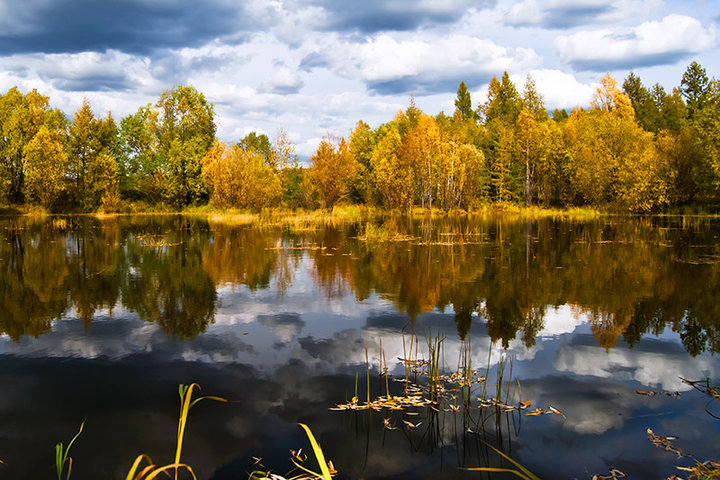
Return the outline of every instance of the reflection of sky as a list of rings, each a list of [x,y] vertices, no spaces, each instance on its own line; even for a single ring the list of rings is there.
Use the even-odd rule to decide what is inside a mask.
[[[130,429],[116,440],[134,444],[130,434],[160,438],[160,430],[172,430],[172,414],[147,413],[144,403],[132,400],[133,408],[126,411],[103,396],[155,382],[162,386],[195,380],[203,384],[205,391],[242,399],[239,410],[213,410],[202,423],[208,437],[195,444],[196,461],[210,472],[219,465],[244,472],[251,467],[240,459],[292,447],[303,441],[291,424],[305,419],[329,445],[337,466],[356,476],[423,476],[422,468],[437,469],[438,453],[412,454],[401,431],[382,432],[381,416],[374,419],[371,433],[359,435],[349,412],[329,412],[327,408],[351,396],[356,372],[364,372],[366,349],[373,371],[377,372],[382,350],[393,375],[405,375],[398,358],[406,356],[412,331],[418,336],[421,357],[425,355],[427,335],[443,335],[445,367],[455,369],[463,344],[458,337],[452,309],[420,315],[414,325],[397,313],[390,301],[374,295],[360,303],[350,294],[327,298],[311,279],[311,263],[306,257],[283,295],[273,289],[221,288],[218,293],[218,309],[214,324],[192,341],[178,341],[163,334],[155,324],[144,322],[121,307],[99,313],[88,328],[71,314],[53,324],[52,331],[37,338],[23,337],[17,343],[5,336],[0,339],[4,392],[0,406],[0,437],[23,444],[21,428],[43,428],[50,412],[33,421],[29,412],[54,402],[59,404],[49,411],[62,419],[63,430],[52,427],[53,441],[59,441],[75,428],[62,409],[88,418],[107,429]],[[520,339],[512,340],[507,352],[490,342],[483,319],[474,315],[470,333],[472,364],[483,375],[490,359],[490,379],[502,358],[513,358],[513,378],[519,380],[523,399],[531,399],[533,407],[556,407],[567,416],[524,417],[515,452],[522,462],[546,477],[589,477],[613,467],[634,471],[638,479],[664,475],[658,470],[678,463],[671,455],[656,450],[644,437],[648,426],[660,434],[681,436],[683,448],[699,455],[714,455],[705,439],[718,437],[718,426],[702,411],[706,400],[679,379],[717,378],[719,360],[706,354],[693,358],[684,351],[676,334],[668,329],[657,337],[645,338],[631,349],[621,342],[609,351],[596,344],[585,318],[565,306],[549,309],[535,345],[527,350]],[[211,425],[221,425],[227,445],[213,453]],[[634,390],[682,391],[681,398],[639,396]],[[444,424],[437,444],[451,444],[458,431],[450,424]],[[367,465],[353,457],[352,449],[365,449],[365,435],[371,437]],[[58,374],[80,393],[68,392],[55,399],[53,387],[62,389]],[[166,398],[167,392],[158,386],[150,388],[149,399]],[[455,477],[453,462],[437,476]],[[151,421],[154,433],[148,434],[136,425]],[[133,453],[118,447],[117,457],[125,458]],[[546,471],[548,456],[559,470]],[[72,478],[90,478],[75,470]],[[22,407],[25,398],[33,400]]]

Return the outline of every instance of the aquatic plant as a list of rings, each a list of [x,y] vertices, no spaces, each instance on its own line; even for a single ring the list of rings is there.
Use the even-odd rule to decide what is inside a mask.
[[[138,455],[126,477],[126,480],[151,480],[160,474],[174,470],[175,474],[173,478],[177,479],[179,469],[187,470],[195,480],[196,476],[190,466],[180,462],[185,431],[189,412],[192,407],[200,401],[205,399],[223,402],[228,402],[224,398],[213,396],[203,396],[192,399],[193,390],[196,389],[200,390],[200,386],[196,382],[189,385],[179,384],[180,410],[178,425],[176,448],[174,462],[163,466],[158,466],[154,465],[150,457],[144,454]],[[139,469],[143,461],[148,464],[140,470]]]
[[[322,449],[308,426],[302,423],[297,423],[305,431],[316,459],[322,473],[318,473],[304,466],[303,462],[307,459],[302,455],[301,450],[297,452],[291,450],[291,461],[294,465],[305,473],[300,475],[293,476],[289,480],[332,480],[332,475],[337,474],[331,462],[326,461]],[[284,477],[280,475],[272,473],[268,470],[264,471],[255,469],[249,476],[249,480],[288,480]],[[256,459],[258,464],[261,459]]]
[[[509,456],[493,446],[481,440],[482,442],[516,467],[518,469],[495,467],[480,467],[466,468],[466,470],[472,471],[476,471],[506,473],[511,473],[525,480],[541,480],[518,462]]]
[[[55,445],[57,476],[58,480],[62,480],[62,476],[66,463],[68,467],[67,469],[66,480],[70,479],[72,468],[72,457],[69,457],[69,451],[73,444],[83,431],[85,421],[83,421],[77,433],[68,444],[66,448],[64,447],[62,442]]]
[[[720,480],[720,462],[716,461],[700,461],[692,455],[684,452],[672,443],[678,437],[670,436],[663,436],[655,434],[649,427],[647,430],[649,440],[656,446],[670,452],[676,454],[679,458],[684,457],[690,458],[695,462],[695,466],[687,467],[676,466],[679,471],[691,472],[686,480]],[[684,480],[680,477],[673,475],[666,480]],[[707,384],[709,386],[709,378]]]

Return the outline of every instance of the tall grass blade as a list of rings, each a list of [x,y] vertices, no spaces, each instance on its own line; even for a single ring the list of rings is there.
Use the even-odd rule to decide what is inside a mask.
[[[153,464],[149,456],[142,454],[137,457],[127,475],[125,480],[151,480],[163,473],[170,477],[168,471],[174,470],[176,480],[178,475],[178,470],[183,469],[189,472],[193,479],[196,479],[194,472],[190,466],[180,462],[181,455],[185,430],[190,409],[201,400],[207,399],[224,402],[228,402],[224,398],[213,396],[204,396],[192,399],[193,390],[196,388],[200,391],[200,387],[196,382],[189,385],[179,384],[179,393],[181,404],[177,435],[177,444],[175,454],[175,460],[173,463],[159,467]],[[138,471],[144,459],[148,464],[138,472]]]
[[[152,463],[150,457],[144,454],[140,454],[135,460],[133,464],[126,477],[126,480],[140,479],[149,472],[155,467]],[[136,473],[141,464],[144,459],[148,464],[138,473]]]
[[[181,403],[180,415],[178,424],[177,443],[175,458],[175,477],[177,480],[177,470],[181,464],[180,461],[185,429],[190,408],[203,399],[209,399],[224,402],[228,401],[225,399],[220,397],[208,396],[199,397],[193,401],[192,398],[193,389],[196,388],[200,391],[200,386],[196,382],[189,385],[179,384],[179,392]],[[188,466],[188,470],[192,471]]]
[[[317,442],[313,434],[308,426],[302,423],[298,423],[305,431],[310,442],[317,461],[321,469],[322,475],[317,475],[324,480],[331,480],[332,478],[328,466],[321,448]]]
[[[55,445],[57,476],[58,480],[62,480],[62,474],[65,468],[66,462],[68,465],[66,480],[70,478],[72,467],[72,458],[68,458],[70,449],[83,430],[85,421],[83,421],[76,435],[72,439],[67,446],[67,448],[64,448],[62,442]]]
[[[511,473],[525,480],[533,480],[533,477],[529,477],[516,470],[503,468],[487,467],[475,467],[471,468],[466,468],[466,470],[472,471],[495,472],[503,473],[503,472],[507,473]]]
[[[517,467],[519,471],[511,469],[499,469],[492,467],[479,467],[469,468],[466,470],[477,471],[497,472],[501,471],[510,472],[526,480],[540,480],[539,478],[519,463],[498,449],[481,439],[479,440],[508,461]]]

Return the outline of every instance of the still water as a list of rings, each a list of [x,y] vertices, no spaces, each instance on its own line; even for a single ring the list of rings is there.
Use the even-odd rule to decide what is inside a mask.
[[[137,216],[100,219],[90,217],[0,218],[0,457],[2,478],[54,478],[54,443],[69,441],[85,419],[85,429],[72,448],[72,479],[124,478],[137,454],[146,453],[158,464],[173,461],[180,383],[199,382],[205,394],[226,397],[229,403],[200,402],[191,412],[182,457],[202,479],[244,479],[261,465],[283,476],[290,472],[289,449],[310,449],[297,421],[309,425],[342,478],[514,478],[462,470],[470,466],[511,466],[487,446],[498,448],[542,478],[589,478],[616,468],[632,478],[666,478],[694,462],[652,445],[646,432],[678,437],[672,444],[701,460],[718,459],[720,405],[685,381],[708,380],[713,387],[720,373],[720,223],[717,219],[608,217],[583,221],[494,218],[424,219],[389,218],[348,224],[235,225],[182,216]],[[330,410],[357,397],[360,404],[384,394],[402,395],[406,378],[425,386],[428,378],[409,372],[406,360],[430,359],[432,346],[445,374],[472,367],[473,389],[447,383],[443,399],[434,408]],[[530,400],[525,410],[481,406],[480,397],[515,407]],[[535,409],[550,413],[528,416]]]

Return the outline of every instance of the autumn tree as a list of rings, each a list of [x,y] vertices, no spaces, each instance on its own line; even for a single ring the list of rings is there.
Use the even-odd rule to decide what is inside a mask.
[[[46,126],[41,126],[33,138],[23,149],[23,167],[25,172],[24,195],[32,201],[38,203],[46,208],[50,208],[60,192],[64,189],[63,176],[65,172],[67,161],[67,157],[63,149],[58,133],[50,131]]]
[[[275,161],[273,157],[273,149],[270,141],[267,135],[258,133],[253,131],[244,136],[237,144],[238,147],[246,151],[253,151],[259,154],[264,158],[265,162],[272,166]]]
[[[720,194],[720,80],[713,80],[708,86],[704,94],[703,105],[701,109],[695,112],[695,126],[699,143],[703,151],[704,157],[711,170],[710,184],[711,184],[715,194]]]
[[[371,160],[375,177],[375,181],[384,206],[389,209],[398,208],[408,208],[412,207],[415,181],[412,164],[407,163],[407,158],[399,155],[402,144],[402,140],[397,125],[392,122],[381,127],[379,133],[379,139]]]
[[[299,207],[302,202],[302,189],[303,169],[299,166],[298,157],[296,153],[295,147],[287,132],[281,129],[278,132],[272,145],[270,164],[277,173],[280,179],[283,203],[287,206],[294,208]]]
[[[371,161],[376,142],[375,133],[368,124],[362,121],[358,121],[350,134],[349,141],[349,148],[355,162],[355,171],[353,176],[349,180],[349,192],[350,198],[356,202],[361,203],[370,204],[374,199],[376,193],[376,189],[374,183],[373,166]]]
[[[534,171],[534,186],[538,200],[543,206],[548,207],[553,203],[559,204],[564,203],[568,187],[566,163],[567,159],[567,150],[561,126],[553,120],[539,123],[540,148]]]
[[[10,202],[19,203],[24,202],[25,182],[25,170],[23,157],[25,148],[43,126],[47,127],[48,132],[63,131],[65,126],[65,118],[59,110],[50,108],[48,98],[33,90],[23,95],[17,88],[13,87],[4,95],[0,96],[0,191]],[[58,141],[62,142],[62,138],[58,136]]]
[[[356,168],[354,158],[345,139],[341,138],[337,147],[330,137],[325,137],[320,143],[314,154],[310,159],[311,165],[309,173],[314,182],[319,194],[322,208],[331,208],[348,193],[348,182],[352,177]]]
[[[442,112],[435,117],[440,133],[441,149],[438,174],[439,197],[443,208],[452,208],[458,206],[469,208],[477,207],[488,196],[489,179],[483,152],[479,147],[484,133],[484,127],[478,125],[474,119],[465,119],[457,110],[452,117],[448,117]],[[455,195],[446,195],[445,192],[457,192],[459,197],[451,200]],[[451,178],[446,178],[448,171]],[[456,181],[462,177],[462,182]],[[453,156],[448,156],[449,151]]]
[[[525,206],[531,206],[534,186],[535,168],[538,162],[538,158],[542,147],[541,142],[541,131],[534,115],[529,109],[525,108],[521,112],[517,119],[515,131],[515,139],[517,151],[525,166],[525,178],[523,191]]]
[[[76,202],[84,211],[91,211],[96,209],[100,206],[103,199],[108,203],[113,192],[118,191],[117,180],[118,167],[116,159],[118,148],[117,138],[118,132],[115,122],[110,114],[104,119],[95,118],[88,101],[84,99],[81,108],[75,113],[74,118],[69,127],[68,144],[68,171],[75,184],[72,195]]]
[[[573,188],[589,203],[595,205],[614,204],[632,211],[650,211],[668,203],[668,185],[673,173],[657,154],[651,133],[644,131],[635,121],[630,99],[618,88],[615,80],[608,74],[602,80],[591,102],[593,108],[589,111],[574,111],[565,129],[570,151]]]
[[[515,149],[514,128],[507,125],[499,119],[493,119],[488,126],[488,140],[485,142],[486,148],[492,198],[498,203],[507,202],[513,200],[511,171]]]
[[[452,140],[440,141],[438,160],[436,165],[437,177],[437,196],[439,205],[445,210],[463,207],[467,208],[477,200],[481,189],[478,173],[484,169],[483,164],[484,158],[481,151],[471,144],[457,142]]]
[[[422,207],[432,208],[432,203],[435,189],[440,180],[439,175],[440,149],[440,136],[439,129],[435,121],[431,116],[421,113],[414,127],[409,130],[402,140],[402,146],[399,153],[401,163],[412,166],[419,184],[419,191]]]
[[[281,198],[280,180],[277,174],[265,160],[262,155],[253,149],[246,149],[240,146],[231,147],[222,142],[217,142],[202,159],[202,175],[210,193],[210,203],[219,208],[246,208],[257,210],[278,205]]]
[[[488,97],[486,102],[480,106],[480,112],[484,118],[486,123],[490,123],[493,120],[497,119],[509,126],[514,124],[522,108],[522,100],[514,84],[510,79],[508,72],[505,71],[500,81],[495,77],[492,78],[488,88]]]
[[[545,100],[541,93],[538,91],[534,80],[530,74],[528,74],[523,88],[523,92],[521,102],[522,108],[525,109],[531,113],[537,121],[543,121],[548,119],[548,114],[545,105]]]

